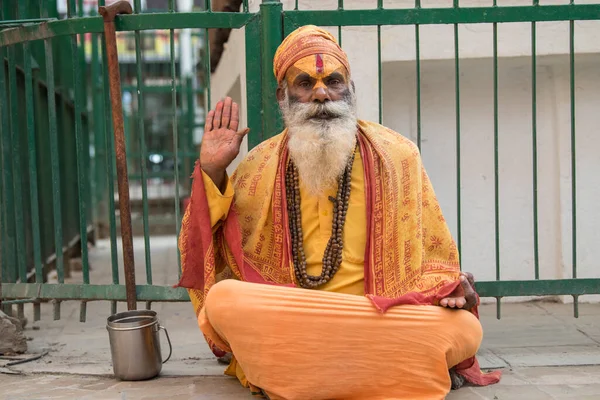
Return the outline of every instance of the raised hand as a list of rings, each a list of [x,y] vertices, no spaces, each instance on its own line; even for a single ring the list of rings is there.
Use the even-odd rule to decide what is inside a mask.
[[[248,128],[238,131],[239,125],[239,107],[230,97],[226,97],[223,101],[219,101],[214,109],[209,112],[206,118],[205,124],[204,135],[202,140],[200,156],[200,164],[202,169],[213,181],[221,191],[225,182],[226,169],[237,156],[244,136],[249,132]]]
[[[449,297],[445,298],[440,301],[440,306],[452,308],[461,308],[469,311],[477,302],[477,296],[473,287],[474,285],[474,279],[472,273],[461,272],[460,277],[460,285]]]

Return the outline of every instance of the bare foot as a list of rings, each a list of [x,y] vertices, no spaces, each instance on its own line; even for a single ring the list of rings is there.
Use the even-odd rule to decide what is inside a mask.
[[[232,353],[227,353],[222,357],[218,358],[218,361],[220,364],[224,364],[228,365],[231,363],[232,357]]]
[[[453,368],[449,370],[449,371],[451,382],[451,389],[453,390],[457,390],[461,388],[465,383],[465,378],[457,373],[455,369]]]

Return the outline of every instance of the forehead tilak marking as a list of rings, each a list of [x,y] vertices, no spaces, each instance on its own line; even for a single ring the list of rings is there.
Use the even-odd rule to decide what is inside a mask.
[[[320,54],[316,54],[315,57],[315,62],[316,72],[319,73],[323,73],[324,68],[324,64],[322,55]]]

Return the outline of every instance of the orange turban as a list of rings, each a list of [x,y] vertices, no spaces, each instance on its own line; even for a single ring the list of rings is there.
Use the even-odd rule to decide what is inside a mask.
[[[307,56],[317,54],[327,54],[333,56],[343,64],[350,74],[350,68],[346,53],[341,48],[334,37],[328,32],[314,25],[307,25],[297,29],[286,37],[278,48],[274,57],[274,73],[278,83],[282,81],[288,69],[299,60]]]

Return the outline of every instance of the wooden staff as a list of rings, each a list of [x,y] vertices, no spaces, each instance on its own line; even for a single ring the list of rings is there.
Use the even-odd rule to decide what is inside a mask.
[[[135,271],[129,191],[126,152],[124,133],[121,94],[120,76],[114,19],[117,14],[132,14],[131,5],[126,1],[119,1],[111,5],[99,7],[99,13],[103,16],[106,50],[113,123],[115,146],[119,201],[125,279],[127,304],[128,310],[136,310],[136,294]]]

